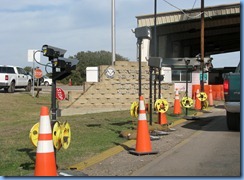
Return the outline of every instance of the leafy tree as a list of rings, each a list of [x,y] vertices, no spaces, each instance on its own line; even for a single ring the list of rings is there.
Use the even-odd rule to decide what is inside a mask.
[[[78,52],[74,57],[69,57],[71,58],[75,58],[79,60],[78,65],[77,63],[76,70],[71,72],[73,73],[72,74],[61,81],[61,83],[68,84],[70,78],[71,80],[72,78],[72,84],[75,85],[80,85],[84,83],[86,79],[86,67],[94,66],[107,65],[111,65],[112,57],[112,53],[107,51],[98,51],[94,52],[88,51],[87,52],[81,51],[82,52]],[[128,58],[123,57],[120,55],[116,54],[116,60],[124,61],[128,61]]]
[[[29,73],[32,72],[32,67],[28,66],[27,65],[24,69],[25,71]]]
[[[72,71],[72,74],[62,80],[58,81],[64,84],[68,84],[70,79],[72,80],[72,84],[75,85],[82,85],[86,80],[86,68],[91,66],[110,65],[111,65],[112,61],[112,53],[107,51],[101,50],[102,51],[97,51],[93,52],[89,51],[85,52],[84,51],[78,52],[74,57],[72,56],[68,58],[75,58],[79,60],[79,61],[76,67],[76,70]],[[121,61],[128,61],[129,59],[117,54],[115,59]],[[33,68],[28,66],[24,68],[27,72],[31,72]],[[49,77],[52,77],[52,74],[50,73],[45,74]]]

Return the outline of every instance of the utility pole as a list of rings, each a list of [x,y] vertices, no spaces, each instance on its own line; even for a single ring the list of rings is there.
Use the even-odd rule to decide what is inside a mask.
[[[111,6],[112,10],[111,13],[112,11],[111,15],[112,19],[111,17],[111,30],[112,34],[111,32],[112,36],[111,38],[112,40],[112,66],[114,65],[115,59],[115,0],[111,0]]]
[[[201,69],[202,77],[200,81],[200,84],[201,92],[204,92],[204,60],[205,52],[204,45],[205,47],[204,42],[204,35],[205,37],[204,32],[205,27],[204,20],[204,0],[201,0]],[[203,106],[203,101],[201,104],[201,110]]]
[[[202,75],[205,73],[204,72],[204,56],[205,52],[204,45],[204,30],[205,26],[204,21],[204,0],[201,0],[201,65]],[[204,89],[204,81],[202,76],[201,83],[201,90],[203,93]]]

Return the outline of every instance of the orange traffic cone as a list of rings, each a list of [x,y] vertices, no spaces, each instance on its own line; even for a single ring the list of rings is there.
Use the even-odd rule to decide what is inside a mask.
[[[199,95],[199,90],[198,88],[196,92],[195,105],[195,110],[201,110],[201,102],[197,97],[198,93]]]
[[[212,89],[212,85],[209,85],[209,97],[208,95],[209,106],[213,106],[213,98]]]
[[[34,175],[37,176],[57,176],[56,162],[55,157],[53,144],[52,135],[51,125],[49,115],[49,111],[48,107],[44,106],[41,107],[40,117],[40,121],[38,139],[36,155],[35,168]]]
[[[72,81],[73,80],[69,79],[69,86],[72,86]]]
[[[216,85],[216,95],[215,99],[218,101],[221,100],[221,85]]]
[[[158,112],[158,124],[163,125],[164,124],[168,124],[167,119],[166,113],[162,113]]]
[[[145,109],[144,100],[143,96],[140,96],[139,112],[137,130],[136,147],[135,151],[133,150],[128,151],[133,154],[140,155],[144,155],[155,154],[158,152],[153,152],[152,149],[151,144],[149,131],[147,122]]]
[[[174,109],[173,113],[179,115],[177,114],[181,114],[181,109],[179,97],[178,89],[176,89],[175,99],[174,104]]]

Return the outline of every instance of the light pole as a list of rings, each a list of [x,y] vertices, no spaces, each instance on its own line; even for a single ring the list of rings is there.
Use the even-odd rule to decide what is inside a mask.
[[[112,34],[111,32],[112,36],[111,35],[112,42],[111,42],[112,44],[112,66],[114,65],[115,59],[115,53],[116,55],[115,48],[115,41],[116,43],[115,36],[115,0],[111,0],[111,9],[112,7],[111,15],[112,19],[111,17],[111,30]]]

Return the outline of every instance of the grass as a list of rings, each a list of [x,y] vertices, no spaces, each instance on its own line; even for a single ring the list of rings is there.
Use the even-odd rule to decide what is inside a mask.
[[[39,122],[41,105],[51,107],[50,103],[51,99],[50,94],[40,94],[40,98],[34,98],[29,94],[24,92],[11,94],[9,93],[0,93],[0,97],[1,101],[0,106],[1,111],[0,112],[0,142],[1,146],[0,157],[0,176],[22,176],[32,174],[34,170],[36,149],[31,143],[29,137],[29,133],[32,126],[37,122]],[[72,134],[70,147],[66,150],[62,148],[56,153],[56,158],[59,169],[64,169],[72,165],[80,162],[94,155],[126,141],[127,140],[118,136],[122,130],[130,129],[136,126],[135,123],[138,119],[130,117],[129,108],[128,106],[128,111],[122,111],[105,113],[81,115],[62,117],[58,118],[58,121],[63,122],[68,121],[71,127],[71,134]],[[172,109],[170,109],[168,113],[168,123],[181,118],[177,116],[170,116]],[[157,122],[157,115],[153,113],[153,121]],[[194,112],[189,111],[189,114]]]

